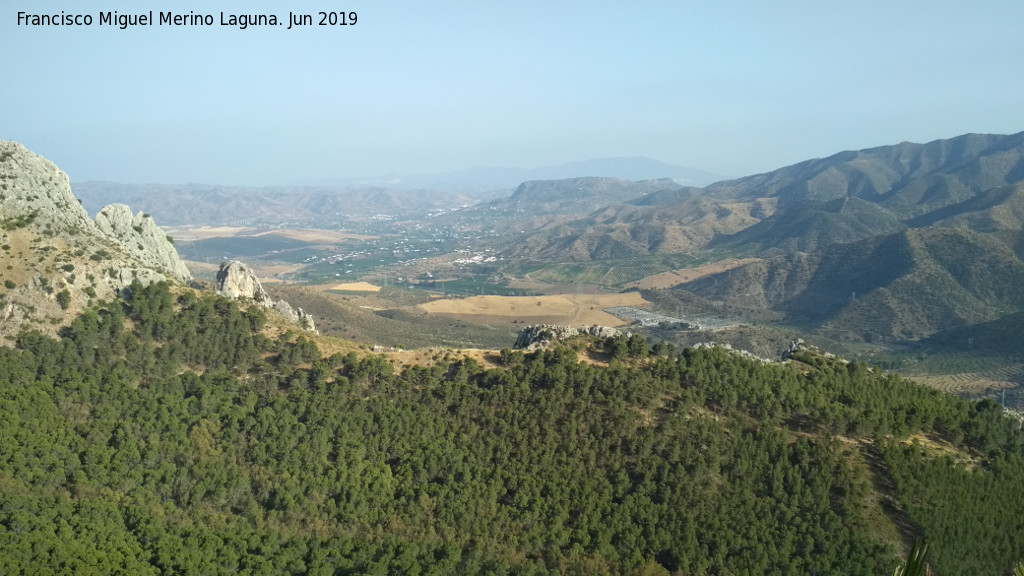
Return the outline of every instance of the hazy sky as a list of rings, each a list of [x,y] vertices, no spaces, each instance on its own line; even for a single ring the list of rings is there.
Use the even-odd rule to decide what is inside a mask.
[[[333,0],[234,1],[0,0],[0,138],[16,140],[57,163],[75,180],[263,185],[350,177],[454,171],[476,166],[536,167],[602,157],[645,156],[730,176],[751,174],[842,151],[909,141],[924,142],[970,132],[1015,133],[1024,130],[1024,1],[707,2],[529,2]],[[99,12],[144,13],[150,10],[212,14],[215,26],[119,28],[99,25]],[[313,14],[328,9],[356,11],[356,26],[286,29],[289,11]],[[93,26],[18,27],[17,12],[60,13],[92,15]],[[277,14],[284,26],[242,29],[219,25],[220,13]]]

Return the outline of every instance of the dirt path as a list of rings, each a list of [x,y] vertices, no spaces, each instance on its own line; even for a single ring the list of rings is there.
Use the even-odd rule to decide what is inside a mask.
[[[918,536],[918,531],[899,501],[898,491],[884,458],[873,444],[861,441],[859,447],[871,476],[870,480],[875,490],[871,497],[876,505],[883,511],[890,522],[898,530],[904,549],[900,551],[901,557],[911,547]]]

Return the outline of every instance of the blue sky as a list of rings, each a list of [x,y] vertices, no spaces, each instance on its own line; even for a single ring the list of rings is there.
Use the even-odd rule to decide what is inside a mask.
[[[268,185],[342,178],[455,171],[476,166],[536,167],[603,157],[642,156],[731,176],[752,174],[841,151],[910,141],[923,142],[970,132],[1013,133],[1024,130],[1024,33],[1024,2],[873,1],[859,2],[582,2],[247,1],[0,0],[0,43],[6,54],[0,73],[0,138],[18,141],[57,163],[74,181],[103,180],[130,182]],[[330,8],[358,12],[356,26],[295,29],[220,27],[220,13],[315,13]],[[192,11],[214,15],[216,26],[176,28],[156,25],[125,30],[97,25],[99,12]],[[17,12],[61,12],[93,15],[92,27],[17,27]]]

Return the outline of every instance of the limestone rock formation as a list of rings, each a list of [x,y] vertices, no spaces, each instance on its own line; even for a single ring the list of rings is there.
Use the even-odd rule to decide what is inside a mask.
[[[275,300],[266,292],[254,271],[243,263],[238,261],[232,261],[222,266],[217,275],[217,292],[224,296],[233,299],[246,298],[263,307],[275,310],[289,320],[307,330],[316,332],[315,324],[311,315],[283,300]]]
[[[217,274],[217,292],[230,299],[248,298],[265,307],[272,307],[272,299],[264,288],[253,270],[240,261],[233,261],[223,264]]]
[[[51,230],[60,231],[90,231],[94,226],[85,210],[72,193],[68,176],[48,160],[29,151],[19,144],[8,141],[0,141],[0,204],[3,208],[0,214],[7,230],[9,221],[23,228],[35,224],[44,228],[48,223]]]
[[[720,348],[731,354],[738,356],[764,364],[776,363],[774,360],[769,359],[758,356],[746,350],[735,348],[729,343],[721,344],[713,342],[701,342],[693,345],[692,349],[703,349]]]
[[[167,235],[158,227],[150,216],[141,212],[133,217],[131,210],[128,206],[121,204],[115,204],[104,207],[97,215],[95,222],[98,230],[109,238],[119,243],[126,252],[148,267],[164,271],[179,280],[186,282],[191,279],[191,274],[179,257]]]
[[[578,328],[554,325],[530,325],[521,330],[517,337],[514,347],[532,350],[549,347],[558,341],[582,335],[595,336],[601,338],[606,338],[624,335],[628,336],[631,334],[621,332],[617,329],[605,326],[595,325]]]
[[[283,299],[274,301],[272,307],[283,316],[304,329],[317,333],[319,333],[315,326],[312,315],[307,313],[298,307],[293,307]]]
[[[27,325],[51,334],[91,301],[111,298],[135,280],[145,284],[169,279],[189,283],[191,275],[177,254],[169,237],[146,215],[132,216],[130,208],[120,205],[107,206],[93,221],[72,193],[68,176],[48,160],[29,151],[16,142],[0,141],[0,321],[0,337],[14,335]]]

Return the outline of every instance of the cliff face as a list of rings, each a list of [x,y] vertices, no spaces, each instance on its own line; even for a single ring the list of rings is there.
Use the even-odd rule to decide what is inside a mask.
[[[183,282],[191,281],[191,274],[179,257],[167,235],[158,227],[150,216],[141,212],[133,217],[131,210],[128,206],[121,204],[114,204],[105,207],[98,213],[95,222],[97,229],[108,238],[118,243],[126,253],[133,257],[136,261],[150,268],[162,271]]]
[[[29,151],[16,142],[0,141],[0,336],[12,336],[26,326],[52,333],[69,317],[95,299],[108,299],[136,280],[146,284],[167,279],[189,283],[191,275],[179,257],[167,235],[145,213],[133,216],[128,206],[114,205],[104,208],[93,222],[72,192],[68,176],[48,160]]]
[[[274,300],[266,291],[253,270],[241,262],[233,261],[222,266],[217,275],[217,291],[223,296],[234,299],[243,298],[248,298],[262,307],[275,310],[283,316],[306,330],[316,332],[315,324],[311,315],[283,300]]]

